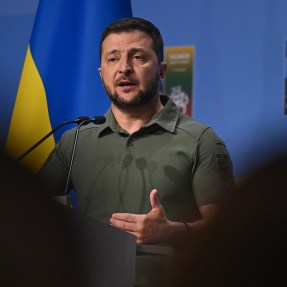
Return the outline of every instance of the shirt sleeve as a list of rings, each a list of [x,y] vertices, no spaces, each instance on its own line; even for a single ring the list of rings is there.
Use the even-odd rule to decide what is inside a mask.
[[[223,140],[217,136],[215,132],[211,128],[207,128],[201,135],[198,140],[195,164],[193,172],[193,187],[194,193],[198,206],[220,202],[226,195],[226,194],[235,189],[235,184],[233,172],[233,164],[225,144]]]

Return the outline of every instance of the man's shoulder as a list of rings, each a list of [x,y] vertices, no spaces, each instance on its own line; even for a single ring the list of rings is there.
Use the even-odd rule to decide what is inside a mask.
[[[180,114],[180,116],[177,124],[177,128],[182,130],[197,138],[200,138],[204,132],[208,130],[212,130],[211,127],[205,124],[200,122],[189,116],[188,115]]]

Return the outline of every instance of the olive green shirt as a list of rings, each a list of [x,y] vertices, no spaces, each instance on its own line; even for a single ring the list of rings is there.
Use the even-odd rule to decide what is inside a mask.
[[[114,212],[124,212],[140,214],[148,213],[151,208],[149,197],[150,191],[155,187],[158,191],[157,195],[168,219],[176,221],[189,222],[200,219],[199,206],[219,202],[226,193],[234,187],[234,183],[231,160],[224,143],[214,132],[211,128],[200,123],[185,115],[181,114],[172,100],[162,95],[163,110],[152,120],[136,132],[130,135],[118,125],[111,111],[107,111],[105,124],[98,126],[91,124],[80,129],[71,176],[71,186],[76,192],[79,205],[81,211],[107,223]],[[54,150],[51,154],[41,170],[41,174],[51,184],[64,192],[69,164],[75,135],[75,128],[64,134]],[[135,286],[157,286],[165,278],[169,261],[168,256],[157,255],[137,256],[136,265]]]
[[[81,127],[78,140],[71,176],[71,186],[76,192],[79,205],[81,211],[107,223],[114,212],[124,212],[140,214],[148,213],[151,208],[149,197],[150,191],[155,187],[158,191],[158,197],[169,220],[190,222],[199,218],[198,206],[219,202],[227,191],[233,188],[234,184],[231,160],[224,143],[214,132],[211,128],[200,123],[188,116],[181,114],[175,104],[167,96],[162,96],[161,100],[165,106],[161,112],[147,124],[131,135],[119,127],[111,111],[106,112],[106,123],[99,126],[92,124]],[[64,134],[44,165],[41,170],[41,174],[50,183],[64,191],[75,133],[75,128]]]

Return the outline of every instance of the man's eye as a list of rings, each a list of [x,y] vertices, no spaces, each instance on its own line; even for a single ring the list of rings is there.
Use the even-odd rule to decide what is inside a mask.
[[[142,60],[145,58],[141,55],[134,55],[133,58],[137,60]]]
[[[117,58],[113,57],[114,58],[110,58],[109,57],[108,62],[111,62],[112,63],[117,61]]]

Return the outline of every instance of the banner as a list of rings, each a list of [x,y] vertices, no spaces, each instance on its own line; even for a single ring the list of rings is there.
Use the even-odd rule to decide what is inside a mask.
[[[194,55],[194,46],[182,46],[180,47],[167,47],[165,50],[165,60],[168,65],[167,73],[165,79],[164,89],[165,93],[171,97],[178,107],[181,112],[190,116],[192,115],[192,91],[193,77]]]
[[[132,16],[130,0],[40,0],[31,37],[16,99],[6,145],[6,153],[16,159],[41,138],[61,123],[84,115],[91,117],[104,114],[110,104],[109,100],[102,86],[98,71],[100,64],[99,49],[101,34],[104,28],[114,20]],[[64,129],[48,139],[24,159],[23,163],[35,171],[39,169],[58,140]]]

